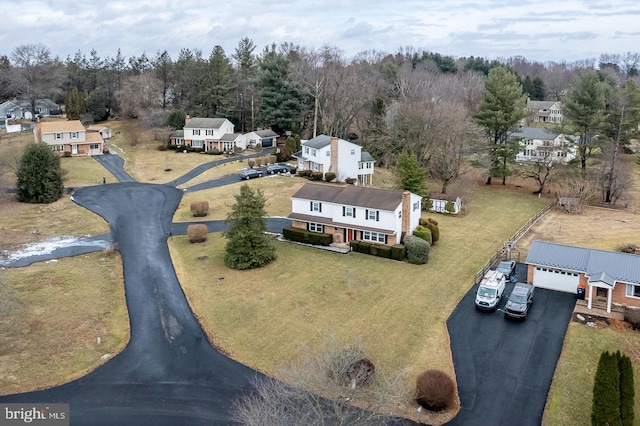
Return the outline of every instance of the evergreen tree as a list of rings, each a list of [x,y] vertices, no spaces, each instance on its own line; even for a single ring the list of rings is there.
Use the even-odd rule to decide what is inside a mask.
[[[234,269],[246,270],[264,266],[276,258],[275,247],[269,236],[265,234],[267,230],[266,213],[264,209],[266,201],[261,190],[254,191],[248,184],[243,184],[240,189],[240,193],[235,196],[236,203],[232,207],[226,218],[226,223],[230,226],[224,234],[227,239],[224,261],[226,265]]]
[[[546,89],[543,80],[539,77],[535,77],[532,81],[530,96],[532,100],[544,100],[546,96]]]
[[[87,97],[86,92],[80,93],[76,87],[72,87],[65,100],[65,108],[68,120],[79,120],[83,114],[87,113]]]
[[[102,87],[99,87],[91,93],[88,98],[87,112],[91,114],[93,121],[103,121],[108,119],[109,115],[109,106],[108,108],[109,101],[108,97],[105,91]]]
[[[634,423],[634,400],[635,396],[633,370],[631,360],[628,356],[619,354],[618,351],[619,359],[620,387],[620,410],[622,425],[625,426],[632,426]]]
[[[221,46],[218,45],[214,47],[209,60],[207,79],[207,96],[205,100],[205,114],[209,117],[217,117],[232,118],[231,110],[233,103],[232,92],[233,88],[232,77],[232,70],[230,62]]]
[[[476,122],[484,128],[489,142],[490,168],[486,183],[491,185],[491,180],[502,167],[500,162],[506,164],[507,158],[500,155],[511,155],[512,150],[500,149],[500,145],[505,145],[509,135],[515,126],[525,115],[526,96],[522,92],[522,88],[516,75],[504,66],[499,66],[491,69],[485,83],[484,98],[479,111],[475,117]],[[506,174],[502,172],[503,184],[505,183]]]
[[[185,112],[180,110],[176,110],[171,112],[168,119],[167,125],[176,130],[183,129],[185,125],[186,116]]]
[[[414,193],[422,196],[426,196],[426,171],[419,162],[417,156],[413,153],[404,151],[397,156],[394,172],[399,180],[399,186],[404,190],[408,190]]]
[[[235,67],[236,105],[236,115],[239,126],[239,130],[244,133],[248,130],[254,130],[253,115],[253,107],[252,103],[256,93],[252,83],[255,79],[257,70],[257,61],[254,52],[256,47],[251,39],[246,37],[240,40],[232,57],[236,63]]]
[[[59,199],[63,193],[63,184],[59,156],[54,153],[49,146],[43,143],[34,143],[27,146],[20,160],[17,171],[17,187],[16,189],[18,200],[22,202],[37,203],[50,203]]]
[[[592,418],[592,426],[622,426],[620,411],[620,377],[617,356],[608,352],[602,352],[596,372],[593,391]]]

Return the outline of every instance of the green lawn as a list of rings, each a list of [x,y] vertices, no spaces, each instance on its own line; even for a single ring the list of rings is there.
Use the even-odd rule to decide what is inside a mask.
[[[440,223],[441,241],[433,248],[428,265],[418,266],[354,253],[343,255],[285,243],[277,243],[277,260],[263,269],[251,271],[236,271],[226,268],[222,261],[224,238],[212,233],[207,243],[191,246],[185,238],[173,238],[170,247],[177,274],[194,311],[212,340],[239,361],[273,374],[300,354],[299,350],[306,345],[316,345],[330,332],[346,340],[359,338],[379,369],[391,373],[404,370],[410,374],[405,386],[408,405],[397,410],[398,414],[411,415],[410,395],[415,375],[427,368],[439,368],[454,374],[445,322],[461,298],[471,287],[475,271],[529,218],[547,203],[530,195],[478,186],[468,215],[464,218],[433,215]],[[210,257],[205,261],[196,261],[203,254]]]

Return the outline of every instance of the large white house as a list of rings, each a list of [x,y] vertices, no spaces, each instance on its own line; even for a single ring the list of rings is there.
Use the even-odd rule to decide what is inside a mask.
[[[526,111],[528,122],[560,124],[563,120],[562,105],[560,101],[533,101],[529,99],[527,100]]]
[[[566,163],[576,157],[576,144],[572,137],[549,131],[543,128],[528,127],[524,127],[519,131],[511,134],[509,139],[518,139],[520,142],[520,151],[516,156],[516,162],[537,162],[537,161]]]
[[[404,235],[411,235],[420,222],[422,197],[407,191],[397,191],[350,185],[340,186],[332,184],[306,184],[292,196],[292,213],[288,216],[292,221],[292,226],[314,232],[322,232],[332,234],[335,243],[347,243],[353,240],[361,240],[390,245],[400,243]]]
[[[363,151],[360,146],[342,139],[325,135],[320,135],[308,140],[301,142],[301,150],[293,155],[298,161],[298,170],[307,170],[318,171],[324,173],[331,172],[336,174],[336,181],[343,182],[349,178],[357,179],[361,184],[371,184],[373,180],[374,167],[375,159],[367,152]]]

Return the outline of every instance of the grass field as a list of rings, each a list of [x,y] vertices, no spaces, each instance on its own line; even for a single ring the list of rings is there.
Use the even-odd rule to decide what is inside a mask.
[[[9,394],[50,387],[76,379],[93,370],[123,349],[129,340],[129,321],[126,308],[121,261],[117,254],[107,257],[101,252],[72,258],[61,259],[56,262],[42,262],[28,267],[2,270],[0,279],[0,394]],[[102,343],[96,343],[99,336]]]
[[[462,218],[434,215],[440,224],[442,239],[433,247],[428,265],[418,266],[357,254],[342,255],[285,243],[277,243],[278,260],[256,271],[235,271],[226,268],[222,261],[224,241],[220,235],[212,234],[205,245],[189,245],[185,238],[174,238],[170,246],[177,273],[193,309],[213,342],[242,362],[272,374],[298,356],[300,348],[320,342],[325,335],[334,333],[346,340],[359,338],[378,367],[389,373],[404,371],[409,374],[405,384],[407,405],[397,413],[410,416],[413,410],[410,400],[415,375],[427,368],[440,368],[454,375],[445,320],[471,286],[475,272],[495,250],[531,216],[545,205],[545,200],[522,193],[479,186],[468,215]],[[195,259],[206,252],[210,259],[204,262]]]

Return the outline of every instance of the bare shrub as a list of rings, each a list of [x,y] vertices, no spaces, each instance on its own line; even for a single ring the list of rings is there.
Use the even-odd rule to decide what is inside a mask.
[[[117,243],[111,243],[103,250],[103,254],[107,257],[111,257],[115,255],[118,249]]]
[[[263,159],[261,158],[256,158],[255,161],[256,166],[259,167],[263,164],[262,163]]]
[[[582,212],[586,206],[596,198],[599,191],[598,184],[588,176],[583,177],[580,173],[570,173],[565,176],[560,183],[561,188],[557,194],[558,203],[563,209],[569,213],[578,214]]]
[[[253,160],[248,160],[247,165],[248,163],[249,168],[253,168],[256,164],[257,163]]]
[[[204,217],[208,215],[209,209],[209,202],[207,201],[195,201],[191,203],[190,208],[193,217]]]
[[[640,309],[635,309],[627,308],[625,311],[624,316],[624,320],[630,324],[636,330],[640,330]]]
[[[453,406],[455,402],[455,384],[448,374],[440,370],[431,369],[426,371],[419,375],[416,382],[417,388],[416,400],[419,405],[431,411],[441,411]]]
[[[188,238],[190,243],[198,243],[206,241],[208,232],[207,226],[204,224],[192,224],[188,226],[187,231]]]

